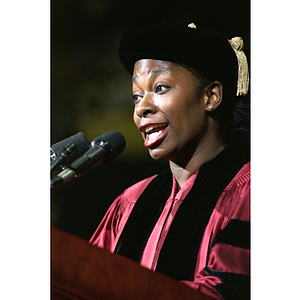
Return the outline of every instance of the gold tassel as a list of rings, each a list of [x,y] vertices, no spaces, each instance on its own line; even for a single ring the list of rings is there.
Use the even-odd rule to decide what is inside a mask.
[[[244,47],[243,39],[240,37],[235,37],[228,41],[235,52],[238,60],[238,73],[237,92],[236,96],[245,95],[248,93],[249,83],[249,76],[247,59],[245,54],[243,51],[243,45]]]
[[[245,95],[248,93],[249,85],[249,75],[247,59],[245,54],[243,51],[244,43],[242,38],[240,37],[235,37],[228,41],[229,42],[237,57],[238,63],[238,76],[237,87],[237,91],[236,96]],[[187,26],[191,28],[196,28],[196,25],[193,23],[191,23]]]

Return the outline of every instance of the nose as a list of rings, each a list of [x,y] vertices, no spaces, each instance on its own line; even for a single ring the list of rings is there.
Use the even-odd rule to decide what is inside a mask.
[[[153,100],[149,94],[145,95],[144,96],[136,105],[135,110],[136,115],[141,118],[146,116],[149,114],[154,114],[157,110],[155,105],[154,104]]]

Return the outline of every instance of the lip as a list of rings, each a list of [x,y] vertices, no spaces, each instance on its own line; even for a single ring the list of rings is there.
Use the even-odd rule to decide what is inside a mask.
[[[147,148],[154,148],[158,146],[162,141],[165,137],[169,128],[169,124],[165,123],[148,123],[140,126],[139,125],[139,129],[143,134],[145,140],[144,142],[144,146]],[[151,134],[147,134],[145,130],[149,127],[164,127],[164,128],[152,134],[157,134],[157,132],[161,132],[159,134],[152,138],[149,138]]]

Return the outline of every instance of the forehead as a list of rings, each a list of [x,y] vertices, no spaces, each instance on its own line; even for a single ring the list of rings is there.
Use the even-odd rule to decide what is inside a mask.
[[[177,64],[170,62],[161,60],[147,59],[141,59],[135,63],[132,80],[133,83],[137,81],[139,77],[146,76],[149,78],[153,76],[156,76],[160,74],[165,74],[170,76],[178,74],[178,72],[182,72],[182,69]]]

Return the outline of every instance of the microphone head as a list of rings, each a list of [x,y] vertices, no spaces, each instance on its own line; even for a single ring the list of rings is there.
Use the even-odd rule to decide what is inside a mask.
[[[114,131],[109,131],[98,137],[93,140],[91,144],[91,147],[96,146],[101,146],[107,153],[106,159],[101,163],[108,163],[110,162],[123,152],[124,148],[125,150],[126,142],[124,137],[120,132],[112,130]]]
[[[90,142],[82,132],[80,132],[63,140],[51,146],[50,153],[50,155],[51,159],[55,159],[56,155],[63,150],[64,147],[70,144],[74,144],[78,147],[78,151],[79,155],[83,155],[89,148],[90,146]]]

